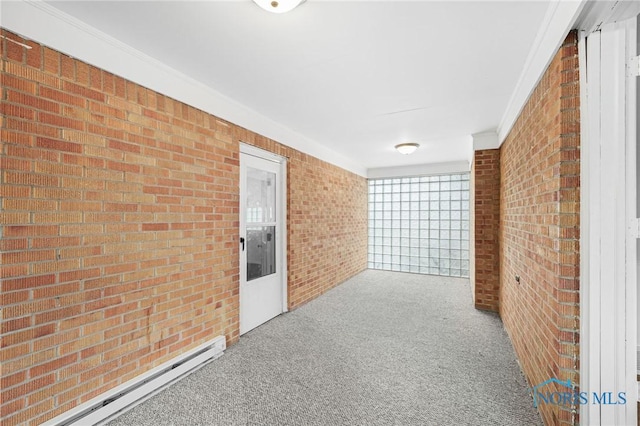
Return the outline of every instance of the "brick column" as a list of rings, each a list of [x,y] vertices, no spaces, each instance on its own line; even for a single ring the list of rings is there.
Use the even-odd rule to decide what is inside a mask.
[[[470,277],[473,293],[475,308],[497,312],[499,308],[499,288],[500,284],[499,247],[500,201],[500,149],[487,149],[475,151],[471,172],[471,195],[472,199],[470,217],[470,250],[471,254]]]

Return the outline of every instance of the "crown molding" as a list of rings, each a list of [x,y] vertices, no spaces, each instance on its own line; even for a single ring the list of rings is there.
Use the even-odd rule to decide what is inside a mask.
[[[441,174],[454,173],[462,173],[470,171],[470,163],[466,161],[454,161],[456,162],[451,162],[424,164],[405,166],[392,167],[372,168],[368,169],[367,178],[372,179],[410,177]]]
[[[531,48],[522,72],[497,129],[498,139],[500,145],[504,142],[520,114],[524,106],[569,32],[576,22],[588,0],[556,0],[551,2]]]

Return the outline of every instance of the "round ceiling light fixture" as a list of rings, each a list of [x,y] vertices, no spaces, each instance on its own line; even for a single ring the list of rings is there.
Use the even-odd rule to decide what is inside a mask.
[[[419,144],[415,143],[403,143],[395,146],[395,149],[402,154],[408,155],[416,151],[419,146]]]
[[[305,1],[306,0],[253,0],[258,6],[267,11],[274,13],[284,13],[288,12],[292,10]]]

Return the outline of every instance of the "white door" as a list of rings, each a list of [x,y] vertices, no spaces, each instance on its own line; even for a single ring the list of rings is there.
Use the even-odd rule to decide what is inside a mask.
[[[240,335],[247,332],[280,314],[286,310],[286,262],[284,248],[284,196],[283,192],[285,175],[284,166],[284,159],[242,144],[240,162]]]

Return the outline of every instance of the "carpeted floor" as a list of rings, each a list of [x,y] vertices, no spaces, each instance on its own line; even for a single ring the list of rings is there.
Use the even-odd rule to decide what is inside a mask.
[[[497,315],[474,310],[468,280],[382,271],[367,270],[301,308],[280,316],[246,334],[220,358],[111,422],[109,426],[278,425],[457,425],[542,425],[506,334]]]

